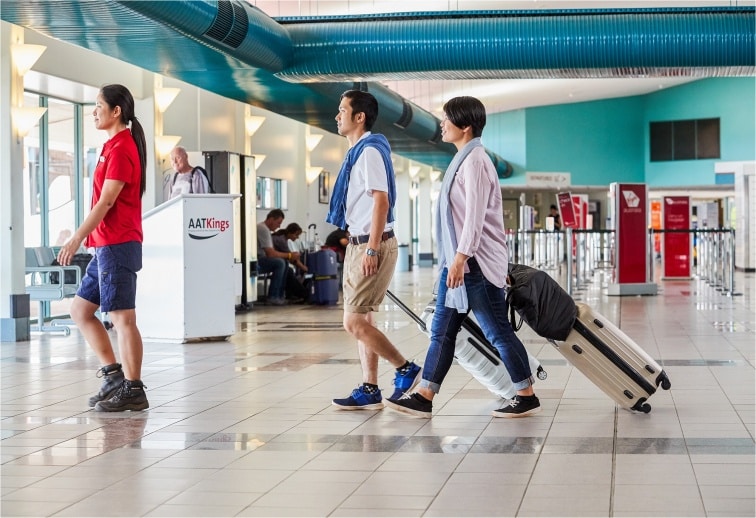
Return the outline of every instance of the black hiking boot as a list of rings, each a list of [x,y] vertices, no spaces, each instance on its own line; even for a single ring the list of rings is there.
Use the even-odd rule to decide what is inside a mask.
[[[145,388],[141,380],[132,380],[125,379],[120,387],[111,398],[98,402],[95,406],[95,410],[104,412],[139,411],[150,408],[145,392]]]
[[[122,384],[125,379],[121,363],[115,363],[100,368],[95,375],[99,378],[103,378],[102,384],[98,393],[89,398],[89,407],[94,407],[100,401],[106,400],[113,396]]]

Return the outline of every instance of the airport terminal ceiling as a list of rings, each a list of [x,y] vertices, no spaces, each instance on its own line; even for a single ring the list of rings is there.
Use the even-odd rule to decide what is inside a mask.
[[[101,0],[2,0],[1,19],[118,59],[334,133],[333,108],[343,90],[356,87],[370,91],[379,99],[382,111],[375,130],[385,133],[397,154],[444,170],[455,149],[440,141],[438,104],[462,89],[482,98],[491,111],[514,109],[507,102],[542,104],[571,102],[635,94],[706,77],[755,75],[754,2],[571,2],[488,2],[466,1],[449,2],[279,1],[171,0],[156,2]],[[511,170],[505,157],[494,156],[501,178]],[[528,90],[529,102],[518,91],[519,86]],[[410,6],[423,12],[404,12]]]

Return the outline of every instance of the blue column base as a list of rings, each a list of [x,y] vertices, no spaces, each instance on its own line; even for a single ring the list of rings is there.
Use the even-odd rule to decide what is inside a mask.
[[[28,317],[10,318],[4,318],[0,319],[0,341],[5,342],[12,342],[29,341],[31,336],[30,329],[30,318]]]

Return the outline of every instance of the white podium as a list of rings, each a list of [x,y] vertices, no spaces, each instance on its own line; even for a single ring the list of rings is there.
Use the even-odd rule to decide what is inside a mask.
[[[138,326],[144,340],[180,343],[192,340],[213,338],[223,339],[235,333],[235,300],[237,269],[234,263],[232,217],[232,203],[240,194],[186,194],[170,200],[145,213],[143,217],[143,268],[138,274],[136,304]]]

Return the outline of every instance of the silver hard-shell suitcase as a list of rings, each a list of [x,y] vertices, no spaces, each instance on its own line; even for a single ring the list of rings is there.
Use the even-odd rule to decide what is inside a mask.
[[[658,385],[667,391],[671,386],[668,376],[655,360],[614,324],[586,304],[576,303],[578,314],[571,332],[564,341],[549,340],[564,355],[567,360],[623,408],[648,413],[652,408],[647,402],[648,398],[655,393]]]
[[[468,316],[463,323],[463,327],[458,334],[455,346],[455,357],[457,363],[461,366],[492,393],[502,398],[510,399],[514,397],[516,393],[510,376],[500,357],[496,348],[486,339],[477,323]],[[435,309],[435,302],[430,302],[420,317],[417,315],[391,292],[387,290],[387,296],[409,316],[417,323],[420,330],[429,335],[430,325]],[[547,374],[537,359],[528,353],[528,358],[531,369],[535,376],[542,380],[546,379]]]

